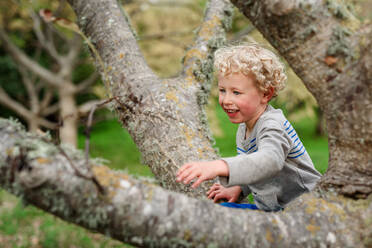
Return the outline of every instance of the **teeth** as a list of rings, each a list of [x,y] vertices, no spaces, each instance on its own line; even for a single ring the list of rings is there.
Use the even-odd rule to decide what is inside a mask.
[[[227,110],[228,113],[232,113],[236,112],[236,110]]]

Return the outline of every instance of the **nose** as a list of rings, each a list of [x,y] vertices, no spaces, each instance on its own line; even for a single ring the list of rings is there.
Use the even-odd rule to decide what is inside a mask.
[[[223,105],[231,105],[233,104],[232,99],[229,93],[224,93],[226,94],[220,95],[220,103]]]

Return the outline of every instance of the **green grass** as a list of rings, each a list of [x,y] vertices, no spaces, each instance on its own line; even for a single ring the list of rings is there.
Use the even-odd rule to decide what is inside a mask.
[[[20,200],[0,190],[0,248],[5,247],[43,247],[47,248],[52,247],[131,247],[99,234],[92,233],[80,227],[65,222],[34,207],[30,206],[24,207]],[[140,159],[140,154],[129,135],[116,120],[109,120],[95,124],[91,133],[91,143],[90,150],[91,156],[104,158],[112,161],[107,165],[114,169],[124,170],[133,175],[152,176],[150,169],[146,166],[141,164]],[[296,122],[290,120],[308,151],[317,169],[323,174],[327,168],[328,154],[327,138],[323,137],[319,137],[315,135],[315,120],[311,119],[306,119]],[[221,157],[236,156],[235,134],[238,125],[230,123],[225,113],[218,106],[216,109],[217,118],[223,134],[221,137],[215,137],[216,142],[215,146],[219,149]],[[85,138],[80,129],[79,142],[79,148],[84,149]]]
[[[95,247],[130,247],[103,235],[90,232],[80,227],[63,221],[32,206],[24,206],[20,200],[9,194],[0,190],[0,247],[11,247],[15,248],[28,247],[58,248],[71,247],[82,247],[86,248]]]
[[[141,164],[140,159],[141,156],[138,150],[128,132],[122,128],[117,120],[109,120],[107,121],[100,122],[93,126],[91,133],[90,144],[90,153],[92,157],[98,157],[106,159],[110,161],[109,166],[114,169],[126,170],[129,174],[147,176],[152,176],[151,170],[146,166]],[[78,141],[78,147],[81,149],[85,149],[85,136],[82,134],[84,129],[81,129]]]
[[[316,135],[316,120],[311,118],[307,118],[297,122],[290,122],[295,127],[296,131],[307,150],[313,162],[315,167],[320,173],[324,174],[327,169],[328,165],[328,157],[329,159],[328,150],[328,141],[326,136],[320,136]]]

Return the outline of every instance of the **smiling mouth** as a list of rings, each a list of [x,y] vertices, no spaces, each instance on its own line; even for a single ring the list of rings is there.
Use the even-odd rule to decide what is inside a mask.
[[[230,113],[235,113],[239,111],[240,110],[232,109],[225,109],[225,112]]]

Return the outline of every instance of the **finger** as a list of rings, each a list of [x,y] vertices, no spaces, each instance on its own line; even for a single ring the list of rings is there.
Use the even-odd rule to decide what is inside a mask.
[[[215,204],[218,200],[223,199],[224,199],[223,195],[221,194],[216,194],[216,196],[214,198],[214,202]]]
[[[207,193],[208,194],[211,192],[216,190],[219,189],[219,185],[215,184],[214,185],[213,184]]]
[[[191,172],[183,181],[184,184],[188,184],[194,179],[200,176],[200,173],[198,172]]]
[[[207,191],[206,195],[208,195],[213,192],[213,189],[211,188]]]
[[[185,169],[176,179],[177,183],[178,182],[184,181],[193,171],[192,168],[187,168],[189,169]]]
[[[210,199],[214,198],[217,193],[218,192],[214,191],[212,192],[208,195],[208,199]]]
[[[206,180],[204,177],[199,177],[198,180],[193,183],[191,187],[193,188],[197,188],[202,182]]]
[[[178,176],[191,166],[191,164],[185,164],[179,168],[176,175]]]

